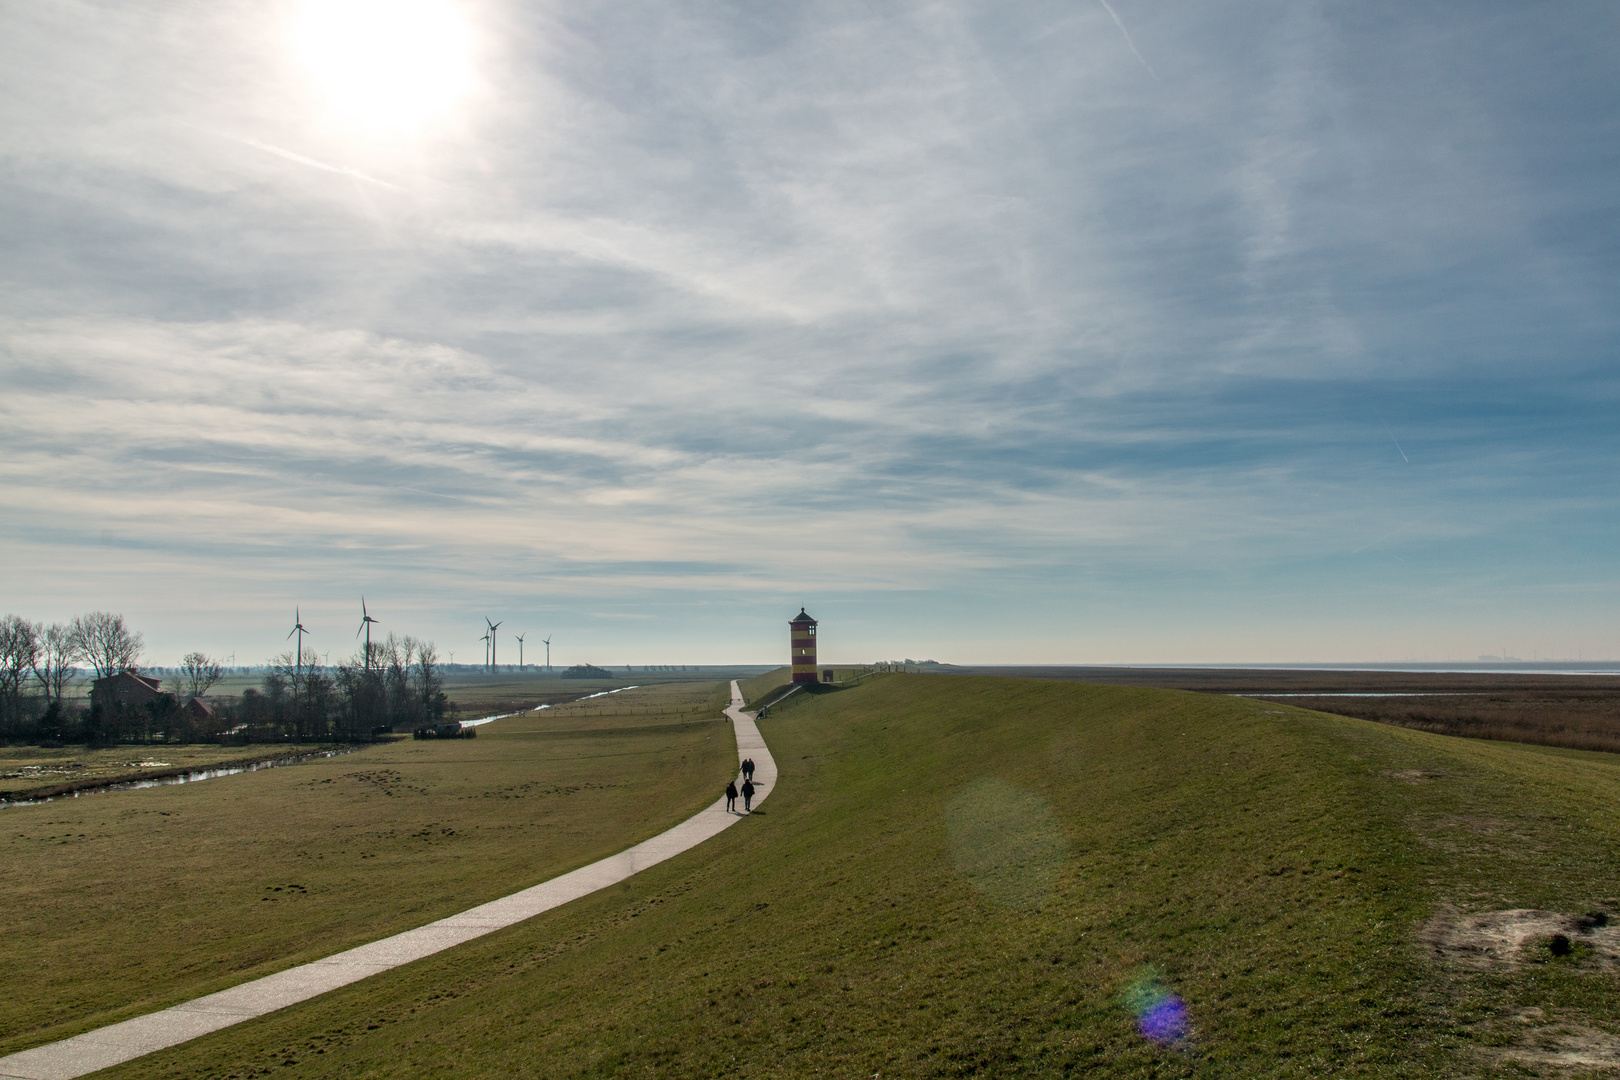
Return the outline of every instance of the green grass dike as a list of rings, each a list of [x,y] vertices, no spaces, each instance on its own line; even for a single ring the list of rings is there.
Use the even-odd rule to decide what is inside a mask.
[[[782,773],[763,811],[696,849],[610,889],[484,939],[107,1073],[119,1077],[598,1077],[839,1077],[1030,1076],[1221,1077],[1613,1075],[1603,1064],[1620,1060],[1620,996],[1614,992],[1620,781],[1614,756],[1453,739],[1228,696],[1001,678],[876,675],[853,687],[796,694],[761,725]],[[383,888],[369,864],[353,863],[353,889]],[[620,762],[603,761],[590,775],[616,784]],[[127,926],[137,913],[109,908],[100,918]],[[526,852],[532,834],[513,830],[509,844]],[[185,846],[142,854],[172,860]]]

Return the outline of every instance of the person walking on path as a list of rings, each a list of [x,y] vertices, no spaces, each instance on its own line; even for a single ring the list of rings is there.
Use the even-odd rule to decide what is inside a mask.
[[[751,781],[755,766],[751,758],[743,760],[741,767],[742,772],[746,781]]]
[[[728,782],[725,792],[726,798],[726,808],[727,812],[735,813],[735,803],[738,796],[738,790],[734,782]]]
[[[745,779],[741,789],[745,807],[745,813],[751,813],[751,801],[756,789],[750,780]]]

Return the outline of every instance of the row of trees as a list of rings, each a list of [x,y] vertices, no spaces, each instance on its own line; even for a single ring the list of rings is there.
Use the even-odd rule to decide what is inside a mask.
[[[371,643],[349,660],[334,667],[321,667],[316,653],[306,649],[301,660],[290,651],[276,658],[259,691],[247,690],[229,713],[240,724],[295,740],[347,739],[364,738],[382,730],[402,730],[440,722],[453,705],[447,700],[441,663],[434,643],[391,634],[385,640]]]
[[[260,686],[199,709],[188,705],[221,681],[225,670],[218,661],[196,651],[185,656],[175,691],[133,704],[94,699],[87,710],[68,700],[68,690],[85,663],[97,679],[134,671],[144,646],[142,634],[130,630],[122,616],[95,611],[66,623],[41,624],[10,614],[0,620],[0,742],[27,741],[110,743],[125,741],[308,741],[370,739],[377,731],[440,723],[453,706],[444,692],[442,668],[434,645],[405,635],[367,644],[353,659],[333,667],[321,667],[314,652],[276,657]]]

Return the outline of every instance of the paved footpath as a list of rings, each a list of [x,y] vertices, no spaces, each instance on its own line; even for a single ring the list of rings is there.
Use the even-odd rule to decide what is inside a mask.
[[[0,1058],[0,1077],[24,1080],[65,1080],[103,1069],[288,1006],[504,928],[614,884],[693,847],[735,824],[741,816],[725,811],[723,799],[666,832],[622,852],[540,884],[427,925],[167,1009]],[[741,710],[743,702],[737,682],[731,682],[732,704],[724,711],[734,724],[739,757],[755,760],[755,804],[762,802],[776,783],[777,769],[751,715]]]

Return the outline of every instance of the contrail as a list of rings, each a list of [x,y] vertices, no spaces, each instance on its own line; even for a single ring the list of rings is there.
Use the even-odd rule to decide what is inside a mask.
[[[1386,432],[1406,463],[1410,464],[1409,459],[1400,445],[1393,435],[1386,422],[1381,421],[1386,428]]]
[[[1403,532],[1419,519],[1414,519],[1365,544],[1349,553],[1352,555],[1359,554],[1374,546]]]
[[[1129,47],[1135,56],[1156,80],[1161,81],[1154,70],[1137,48],[1127,28],[1115,10],[1107,0],[1099,0],[1099,2],[1110,15],[1122,33]]]
[[[336,166],[249,138],[227,134],[223,136],[231,140],[299,164],[305,165],[321,170],[349,177],[396,191],[406,190],[397,185],[375,178],[348,167]]]

